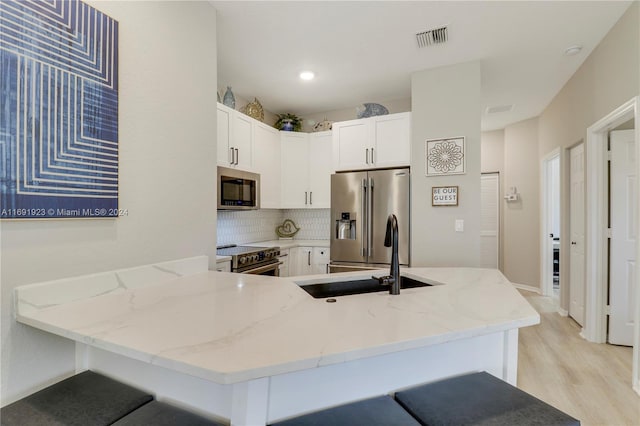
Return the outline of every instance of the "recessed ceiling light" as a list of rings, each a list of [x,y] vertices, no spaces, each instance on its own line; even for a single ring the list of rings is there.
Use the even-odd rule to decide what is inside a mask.
[[[315,76],[315,74],[313,72],[309,71],[304,71],[300,73],[299,77],[303,80],[307,81],[312,80]]]
[[[564,51],[565,56],[572,56],[577,54],[582,50],[582,46],[578,45],[574,45],[569,47]]]

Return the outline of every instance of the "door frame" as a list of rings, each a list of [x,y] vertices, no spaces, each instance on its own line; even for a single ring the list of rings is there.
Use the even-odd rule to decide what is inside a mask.
[[[608,202],[607,143],[609,131],[632,118],[635,118],[635,143],[637,172],[640,177],[640,134],[639,99],[637,95],[592,125],[587,130],[586,153],[586,233],[585,237],[586,249],[586,291],[585,324],[582,334],[588,341],[605,344],[607,329],[606,315],[608,264]],[[635,326],[632,367],[632,381],[634,390],[640,394],[640,291],[637,291],[635,303]],[[636,267],[636,277],[640,280],[640,261]],[[636,216],[636,229],[640,229],[640,219]],[[640,247],[640,239],[637,240]],[[636,212],[640,211],[637,207]]]
[[[542,232],[540,242],[540,272],[542,280],[542,296],[553,296],[553,269],[552,265],[553,257],[553,248],[546,244],[548,241],[548,229],[551,222],[550,213],[550,201],[551,193],[548,191],[551,179],[548,172],[548,166],[551,161],[558,157],[560,171],[558,185],[561,192],[561,178],[563,171],[562,156],[560,146],[543,157],[541,164],[541,201],[541,228]],[[563,213],[561,202],[558,208],[560,211],[560,219]],[[560,306],[562,306],[562,291],[560,297]],[[562,227],[560,232],[562,236]],[[547,261],[551,258],[551,262]]]

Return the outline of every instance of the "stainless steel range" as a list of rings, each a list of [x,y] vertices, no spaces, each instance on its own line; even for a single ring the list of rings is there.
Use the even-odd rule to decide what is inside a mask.
[[[280,247],[261,247],[247,246],[228,245],[217,247],[217,255],[226,256],[231,256],[231,272],[253,274],[279,276],[279,268],[280,262],[278,258],[280,251]]]

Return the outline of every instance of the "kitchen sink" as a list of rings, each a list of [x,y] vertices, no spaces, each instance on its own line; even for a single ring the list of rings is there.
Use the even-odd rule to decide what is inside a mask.
[[[359,279],[344,281],[323,282],[304,284],[299,286],[314,298],[325,298],[377,292],[389,291],[389,285],[380,284],[378,280],[373,278],[368,278],[364,279],[360,278]],[[431,282],[427,280],[421,281],[406,277],[401,275],[401,289],[431,286],[441,284],[436,282]]]

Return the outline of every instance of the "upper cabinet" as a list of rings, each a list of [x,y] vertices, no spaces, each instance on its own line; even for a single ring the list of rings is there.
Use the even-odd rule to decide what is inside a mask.
[[[336,170],[352,170],[376,168],[406,166],[410,165],[411,139],[411,113],[407,112],[333,123],[333,164]]]
[[[332,172],[332,143],[331,132],[305,133],[282,131],[281,136],[281,151],[282,187],[281,208],[330,208],[330,176]]]
[[[281,149],[280,132],[276,129],[263,123],[254,121],[253,126],[253,138],[254,142],[253,149],[253,168],[255,172],[260,174],[261,208],[280,208],[281,198]]]
[[[239,112],[218,103],[217,108],[218,129],[217,130],[217,164],[223,166],[237,168],[244,170],[252,170],[253,164],[252,152],[253,132],[253,119]]]

